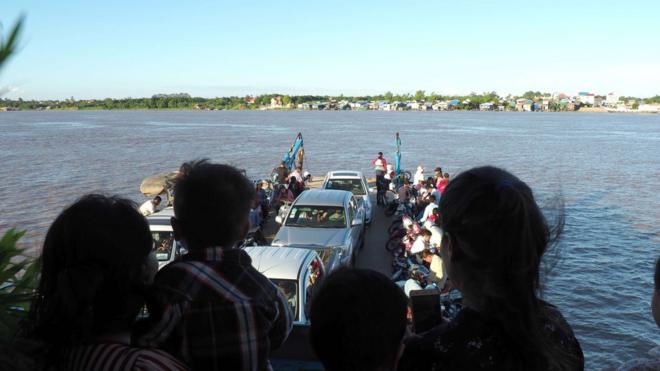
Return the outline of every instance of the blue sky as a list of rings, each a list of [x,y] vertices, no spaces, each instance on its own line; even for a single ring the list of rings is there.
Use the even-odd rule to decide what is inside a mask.
[[[20,14],[27,15],[21,51],[0,74],[0,84],[11,98],[22,97],[26,99],[132,97],[150,96],[156,93],[184,92],[206,97],[274,92],[293,94],[365,94],[389,91],[404,93],[419,89],[447,94],[458,94],[496,90],[499,94],[521,93],[527,90],[606,93],[612,90],[623,95],[648,96],[660,94],[660,21],[660,1],[476,1],[424,1],[420,2],[386,1],[265,1],[233,2],[147,0],[119,1],[50,1],[2,0],[1,21],[5,32]]]

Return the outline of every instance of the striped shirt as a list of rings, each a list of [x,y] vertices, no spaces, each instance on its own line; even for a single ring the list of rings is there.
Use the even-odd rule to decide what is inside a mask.
[[[109,343],[101,343],[103,344],[84,345],[76,346],[68,349],[64,354],[63,363],[59,369],[74,371],[106,370],[119,371],[153,371],[157,370],[170,371],[177,371],[188,370],[187,366],[170,355],[163,351],[155,349],[146,349],[131,347],[126,345]]]
[[[268,358],[271,350],[279,347],[286,339],[292,328],[293,313],[282,292],[263,275],[252,267],[250,258],[244,250],[236,249],[208,248],[189,252],[182,260],[168,265],[157,274],[154,284],[164,305],[158,313],[154,313],[149,331],[138,339],[140,344],[162,347],[186,361],[193,369],[206,370],[259,370],[270,369]]]

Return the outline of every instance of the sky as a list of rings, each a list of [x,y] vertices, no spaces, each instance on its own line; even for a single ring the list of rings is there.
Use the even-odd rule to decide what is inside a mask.
[[[0,0],[0,20],[4,37],[21,13],[26,16],[20,51],[0,72],[0,91],[5,91],[4,98],[42,99],[89,99],[143,97],[161,93],[184,93],[206,97],[271,93],[353,95],[385,93],[413,93],[417,89],[444,94],[495,91],[501,95],[532,91],[574,93],[578,91],[644,97],[660,94],[660,1],[558,0],[541,2],[510,0],[363,1],[353,0],[319,1],[177,1],[163,0],[63,1]]]

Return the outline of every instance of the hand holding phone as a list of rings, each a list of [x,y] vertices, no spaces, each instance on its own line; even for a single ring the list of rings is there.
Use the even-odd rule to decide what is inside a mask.
[[[440,291],[436,289],[432,290],[416,290],[410,291],[410,297],[412,309],[412,318],[414,330],[415,333],[419,333],[424,332],[442,323],[443,319],[440,298]]]

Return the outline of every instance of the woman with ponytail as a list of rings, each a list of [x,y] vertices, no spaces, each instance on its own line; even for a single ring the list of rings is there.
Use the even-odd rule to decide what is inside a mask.
[[[47,233],[41,256],[41,276],[36,298],[31,308],[30,319],[30,331],[33,337],[44,343],[47,349],[43,369],[82,370],[111,369],[116,370],[186,370],[186,366],[165,352],[153,349],[143,349],[131,346],[131,330],[138,313],[145,304],[148,286],[152,281],[157,269],[157,262],[151,252],[153,243],[147,222],[130,200],[99,195],[87,195],[63,211],[54,222]]]
[[[444,234],[441,250],[450,280],[463,294],[463,308],[456,318],[425,333],[412,337],[408,343],[401,364],[403,369],[464,370],[486,369],[527,370],[580,370],[584,368],[583,352],[570,327],[557,308],[540,298],[540,268],[543,255],[559,235],[563,221],[559,221],[556,228],[549,227],[535,200],[531,188],[513,175],[496,167],[479,167],[462,173],[448,184],[439,205]]]

